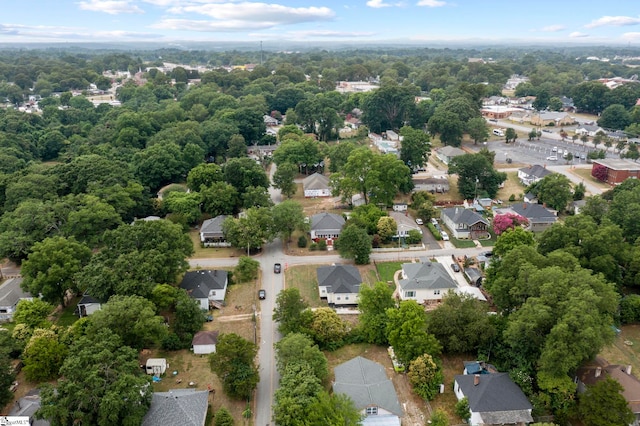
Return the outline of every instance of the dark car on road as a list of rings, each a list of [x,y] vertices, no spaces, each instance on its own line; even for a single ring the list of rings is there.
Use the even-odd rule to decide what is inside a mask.
[[[262,300],[266,299],[266,291],[264,289],[260,289],[258,295],[260,300]]]
[[[279,263],[275,263],[274,266],[274,273],[278,273],[277,274],[281,273],[281,264]]]
[[[453,263],[452,265],[451,263],[451,267],[454,272],[460,272],[460,268],[458,264],[457,263]]]

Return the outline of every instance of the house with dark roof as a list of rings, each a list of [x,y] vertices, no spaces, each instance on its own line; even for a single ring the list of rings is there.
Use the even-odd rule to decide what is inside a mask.
[[[328,177],[316,172],[306,177],[302,182],[303,186],[304,195],[306,198],[325,197],[331,197],[331,192],[330,181]]]
[[[453,158],[466,154],[466,152],[459,148],[446,145],[436,150],[436,156],[444,163],[448,165]]]
[[[640,381],[631,372],[631,365],[611,365],[603,357],[596,357],[596,360],[578,369],[574,381],[577,385],[577,392],[582,393],[586,391],[588,387],[608,378],[615,380],[623,387],[622,395],[627,402],[627,404],[635,416],[635,421],[631,425],[636,426],[640,424]]]
[[[528,186],[541,180],[546,176],[553,173],[547,169],[543,166],[537,164],[528,167],[519,169],[518,172],[518,178],[524,186]]]
[[[473,425],[482,425],[486,426],[515,424],[516,425],[524,425],[534,422],[531,413],[533,407],[520,388],[512,381],[507,373],[493,373],[491,374],[470,374],[456,375],[454,382],[454,391],[458,400],[467,398],[471,415],[468,424]]]
[[[547,208],[540,204],[525,203],[517,203],[507,207],[496,209],[494,213],[495,215],[506,214],[510,213],[519,215],[527,219],[528,224],[526,229],[535,232],[541,232],[545,230],[558,220],[557,213]]]
[[[195,271],[190,271],[186,272],[179,287],[186,290],[190,297],[198,301],[201,309],[209,311],[211,302],[219,302],[224,301],[228,283],[228,272],[223,270],[199,270]]]
[[[312,240],[316,242],[321,238],[326,240],[328,245],[332,245],[335,239],[339,238],[340,234],[345,223],[345,220],[342,215],[323,212],[312,216],[310,220],[310,236]]]
[[[15,402],[9,412],[9,417],[25,417],[29,419],[28,423],[14,423],[17,424],[27,424],[31,426],[49,426],[50,422],[44,419],[40,420],[35,418],[35,414],[41,406],[40,389],[31,389],[26,395]]]
[[[207,247],[229,247],[232,245],[226,240],[221,226],[228,216],[224,215],[219,215],[214,218],[208,219],[203,222],[200,228],[200,241]]]
[[[440,302],[449,290],[455,290],[458,286],[442,264],[430,261],[422,263],[406,263],[402,265],[402,269],[401,278],[398,283],[399,287],[399,296],[401,300],[415,300],[421,303],[430,304]]]
[[[475,211],[461,207],[446,208],[441,210],[441,220],[451,231],[453,235],[456,239],[472,239],[485,238],[489,237],[488,229],[489,225],[488,221]]]
[[[101,309],[101,302],[97,299],[85,293],[78,303],[75,312],[76,316],[77,315],[81,318],[88,316]]]
[[[21,288],[21,285],[23,281],[23,277],[16,277],[6,280],[0,287],[0,321],[11,321],[15,312],[17,305],[20,300],[33,300],[33,296]]]
[[[358,356],[335,367],[334,371],[335,379],[333,386],[333,392],[347,395],[354,403],[356,407],[364,416],[361,425],[366,426],[400,426],[404,412],[399,402],[393,383],[389,379],[383,366],[371,360]]]
[[[174,389],[167,392],[154,392],[150,407],[142,422],[142,426],[173,426],[177,425],[186,426],[204,426],[205,424],[208,407],[209,392],[207,390],[185,389]]]
[[[358,295],[362,279],[358,269],[352,265],[333,265],[331,266],[322,266],[317,269],[317,277],[319,293],[320,297],[326,299],[330,306],[339,305],[356,305],[358,302]]]
[[[215,352],[219,333],[218,331],[200,331],[195,334],[192,340],[192,348],[194,354],[209,354]]]

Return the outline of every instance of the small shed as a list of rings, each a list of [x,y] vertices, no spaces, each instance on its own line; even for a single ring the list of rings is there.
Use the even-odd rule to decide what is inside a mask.
[[[216,352],[216,347],[218,335],[218,331],[200,331],[193,336],[192,342],[193,354],[208,354]]]
[[[479,269],[471,267],[466,267],[468,268],[464,268],[464,271],[467,277],[468,277],[471,284],[476,286],[481,288],[483,276]]]
[[[146,374],[157,376],[161,376],[166,372],[167,366],[167,362],[165,358],[149,358],[146,363],[145,368]]]
[[[101,309],[101,305],[100,301],[89,295],[84,294],[80,301],[78,302],[76,310],[76,314],[81,318],[88,316]]]

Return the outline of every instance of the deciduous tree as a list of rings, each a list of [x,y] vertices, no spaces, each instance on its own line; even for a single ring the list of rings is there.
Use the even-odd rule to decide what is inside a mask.
[[[233,398],[241,399],[250,397],[259,380],[258,370],[254,360],[257,353],[257,349],[256,345],[233,333],[221,334],[216,347],[216,352],[212,353],[209,360],[212,371],[215,372],[222,382],[225,393]]]
[[[336,244],[341,257],[348,259],[354,259],[356,264],[368,264],[370,255],[372,249],[371,244],[371,238],[365,230],[355,225],[348,225],[342,230],[339,241]]]
[[[423,308],[416,302],[411,300],[401,302],[399,308],[393,308],[387,309],[387,315],[389,319],[386,330],[389,343],[394,349],[396,356],[401,363],[407,365],[419,356],[426,353],[435,356],[439,355],[441,350],[441,346],[434,336],[427,333],[427,323],[426,315]]]

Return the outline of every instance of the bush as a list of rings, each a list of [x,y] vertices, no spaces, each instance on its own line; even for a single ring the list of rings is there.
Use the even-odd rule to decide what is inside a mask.
[[[375,248],[379,248],[381,245],[381,239],[380,235],[376,234],[375,233],[372,237],[372,247]]]
[[[309,247],[310,251],[316,251],[318,248],[318,244],[316,242],[312,242]]]
[[[410,230],[406,239],[407,243],[410,244],[419,244],[422,240],[422,235],[419,231],[415,230]]]
[[[307,245],[307,240],[305,236],[300,236],[298,239],[297,246],[300,248],[305,248]]]
[[[318,240],[317,245],[318,250],[322,251],[326,251],[327,249],[327,244],[326,239],[321,238],[321,239]]]
[[[183,348],[181,338],[175,333],[170,333],[163,339],[162,344],[162,349],[166,350],[173,351],[179,350]]]
[[[517,199],[516,198],[515,194],[511,194],[508,200],[511,202],[513,202]]]
[[[620,303],[620,319],[623,324],[627,324],[636,322],[640,321],[640,295],[631,294],[623,298]]]
[[[436,240],[438,240],[438,241],[442,240],[442,237],[440,233],[435,227],[432,223],[428,222],[426,226],[430,231]]]

